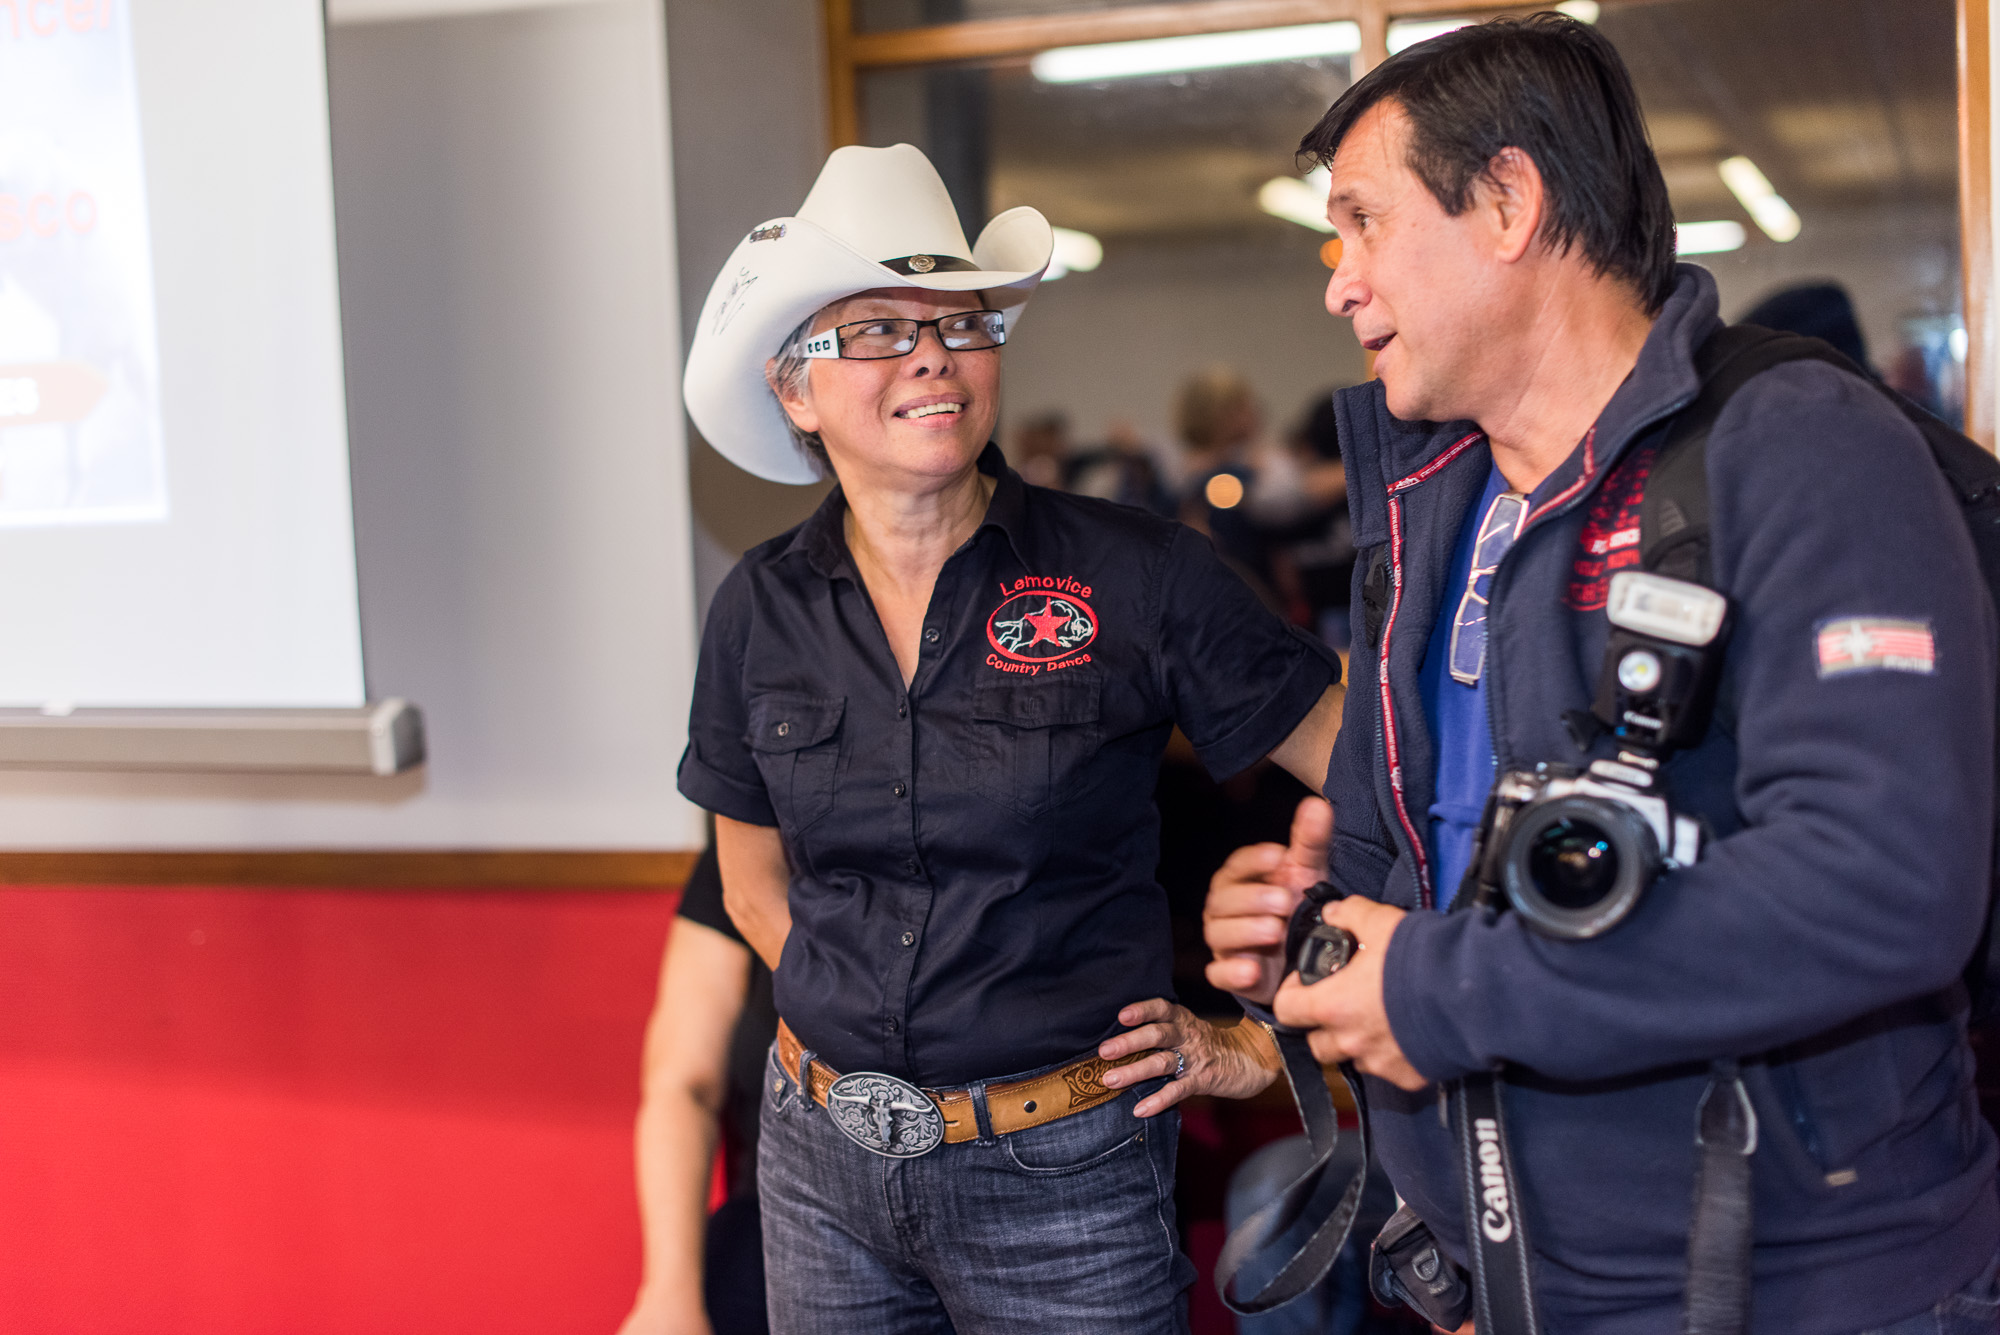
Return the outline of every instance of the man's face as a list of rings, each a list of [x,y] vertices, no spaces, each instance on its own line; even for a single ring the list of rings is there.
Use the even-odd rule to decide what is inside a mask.
[[[1409,123],[1399,103],[1384,100],[1367,110],[1343,139],[1331,167],[1328,215],[1343,240],[1341,259],[1329,283],[1325,304],[1332,314],[1352,319],[1358,340],[1376,354],[1375,375],[1384,382],[1389,410],[1404,420],[1477,419],[1482,393],[1481,353],[1504,336],[1501,314],[1512,274],[1496,258],[1491,212],[1476,205],[1454,219],[1408,166]]]

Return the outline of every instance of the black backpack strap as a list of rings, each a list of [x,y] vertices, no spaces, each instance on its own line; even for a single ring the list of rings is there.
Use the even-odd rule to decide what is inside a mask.
[[[1695,398],[1671,420],[1645,487],[1641,508],[1641,566],[1645,570],[1713,586],[1710,559],[1710,505],[1706,469],[1706,444],[1716,422],[1734,394],[1757,375],[1789,361],[1821,361],[1842,369],[1889,398],[1922,434],[1955,493],[1968,506],[1984,494],[2000,505],[2000,461],[1911,401],[1876,381],[1869,373],[1823,340],[1746,325],[1733,325],[1716,332],[1695,351],[1694,364],[1701,386]]]
[[[1641,507],[1641,567],[1648,571],[1710,585],[1710,504],[1706,468],[1706,447],[1711,430],[1734,394],[1755,376],[1782,363],[1800,359],[1834,360],[1859,374],[1859,369],[1822,341],[1741,324],[1720,329],[1697,349],[1693,363],[1701,384],[1696,397],[1671,420],[1645,486]]]

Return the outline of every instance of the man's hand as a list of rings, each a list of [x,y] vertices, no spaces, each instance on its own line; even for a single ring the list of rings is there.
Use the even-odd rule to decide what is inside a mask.
[[[1285,979],[1274,1000],[1274,1012],[1281,1025],[1311,1030],[1308,1042],[1315,1057],[1325,1064],[1351,1060],[1359,1070],[1407,1090],[1420,1090],[1429,1083],[1408,1061],[1392,1033],[1386,1014],[1383,987],[1385,958],[1392,935],[1406,915],[1403,910],[1364,899],[1351,898],[1327,904],[1322,915],[1324,921],[1354,934],[1360,946],[1348,963],[1330,977],[1307,988],[1295,974]]]
[[[1125,1007],[1119,1014],[1120,1023],[1135,1027],[1100,1044],[1098,1056],[1113,1060],[1152,1049],[1154,1054],[1106,1072],[1102,1079],[1108,1087],[1123,1088],[1163,1076],[1172,1077],[1184,1057],[1184,1073],[1137,1104],[1133,1111],[1141,1118],[1152,1117],[1199,1093],[1242,1099],[1261,1092],[1275,1079],[1280,1062],[1275,1048],[1263,1026],[1246,1022],[1220,1026],[1201,1019],[1184,1007],[1156,998]]]
[[[1333,824],[1331,805],[1318,798],[1302,800],[1292,824],[1289,846],[1261,844],[1236,850],[1215,874],[1204,910],[1204,937],[1215,957],[1205,970],[1209,983],[1261,1005],[1269,1005],[1285,972],[1283,950],[1290,919],[1305,892],[1325,877]]]

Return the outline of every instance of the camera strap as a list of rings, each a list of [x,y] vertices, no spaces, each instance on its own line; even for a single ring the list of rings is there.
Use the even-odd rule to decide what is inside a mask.
[[[1313,1055],[1304,1032],[1275,1026],[1272,1030],[1314,1158],[1303,1173],[1229,1235],[1216,1264],[1215,1285],[1226,1306],[1238,1314],[1256,1315],[1290,1302],[1319,1283],[1342,1251],[1360,1206],[1369,1160],[1366,1106],[1362,1083],[1350,1063],[1339,1067],[1356,1102],[1361,1153],[1356,1171],[1344,1181],[1331,1170],[1340,1135],[1338,1113],[1322,1067]],[[1257,1260],[1262,1271],[1283,1258],[1275,1273],[1255,1294],[1240,1298],[1231,1291],[1235,1277],[1246,1264]],[[1285,1253],[1289,1237],[1302,1220],[1320,1219],[1308,1238]]]
[[[1698,1161],[1689,1242],[1684,1321],[1685,1335],[1747,1335],[1752,1291],[1752,1202],[1751,1163],[1758,1137],[1757,1120],[1736,1060],[1716,1061],[1696,1113]],[[1535,1335],[1539,1330],[1530,1272],[1531,1255],[1501,1097],[1504,1083],[1496,1072],[1458,1080],[1452,1094],[1462,1153],[1476,1329],[1483,1335]]]
[[[1716,1061],[1697,1111],[1698,1164],[1689,1245],[1685,1317],[1686,1335],[1742,1335],[1749,1330],[1752,1284],[1752,1206],[1751,1161],[1758,1139],[1757,1120],[1736,1060]]]
[[[1474,1323],[1479,1335],[1535,1335],[1539,1330],[1530,1271],[1531,1254],[1511,1148],[1506,1134],[1501,1081],[1498,1073],[1483,1073],[1456,1081],[1451,1095],[1459,1131],[1467,1217],[1467,1232],[1474,1293]]]

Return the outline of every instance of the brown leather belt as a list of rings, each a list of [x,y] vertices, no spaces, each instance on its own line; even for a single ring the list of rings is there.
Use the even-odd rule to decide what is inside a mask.
[[[994,1132],[999,1135],[1025,1130],[1100,1106],[1125,1092],[1105,1086],[1103,1073],[1149,1054],[1142,1052],[1114,1061],[1091,1055],[1035,1077],[986,1084],[987,1113]],[[937,1105],[945,1121],[944,1143],[971,1142],[979,1137],[971,1089],[922,1090]],[[788,1076],[796,1080],[803,1046],[781,1019],[777,1033],[778,1056]],[[817,1059],[811,1063],[810,1082],[813,1102],[826,1107],[829,1088],[842,1076]]]

